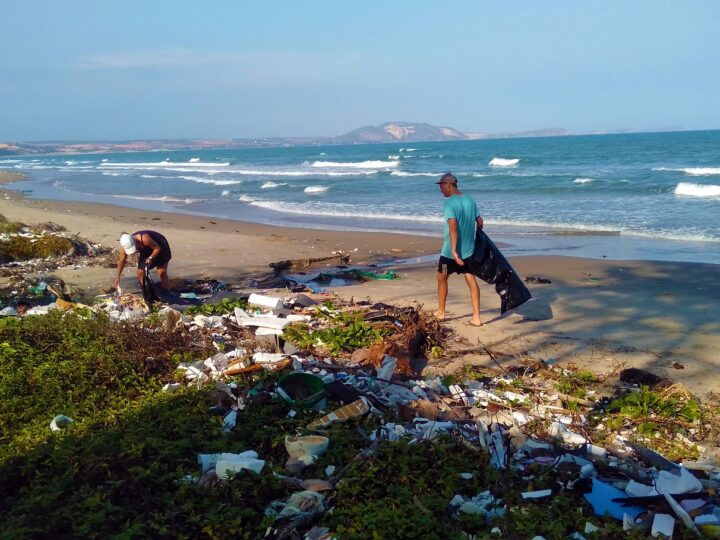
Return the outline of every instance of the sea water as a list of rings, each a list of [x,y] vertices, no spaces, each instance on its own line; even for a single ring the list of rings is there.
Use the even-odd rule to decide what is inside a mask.
[[[458,177],[460,190],[476,199],[491,237],[509,244],[508,254],[555,254],[618,259],[670,260],[720,263],[720,131],[685,132],[478,140],[470,141],[178,151],[134,153],[0,157],[0,168],[30,173],[30,180],[4,186],[27,191],[28,197],[107,203],[155,211],[169,211],[293,227],[377,231],[438,236],[442,233],[442,196],[435,181],[448,170]]]

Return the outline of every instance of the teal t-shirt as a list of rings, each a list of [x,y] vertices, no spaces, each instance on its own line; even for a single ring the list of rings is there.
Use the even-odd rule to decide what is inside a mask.
[[[476,203],[473,198],[463,194],[464,195],[452,195],[446,198],[443,205],[444,219],[444,241],[441,253],[442,257],[453,258],[449,230],[448,219],[455,218],[458,223],[458,231],[457,250],[461,259],[467,259],[473,254],[476,228],[476,219],[479,215]]]

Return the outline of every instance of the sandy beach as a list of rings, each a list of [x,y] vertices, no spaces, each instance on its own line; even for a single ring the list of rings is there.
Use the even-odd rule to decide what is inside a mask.
[[[541,359],[558,364],[575,363],[603,374],[622,367],[639,367],[668,377],[700,395],[713,391],[720,378],[720,318],[718,312],[720,292],[716,286],[718,266],[709,264],[599,260],[552,256],[542,257],[514,257],[510,261],[522,276],[534,275],[551,280],[551,284],[529,284],[535,299],[505,317],[499,319],[499,298],[492,287],[481,283],[483,328],[466,327],[471,312],[466,286],[460,277],[451,277],[447,323],[464,341],[447,357],[425,368],[452,371],[467,363],[488,364],[484,348],[512,359]],[[121,232],[148,228],[161,231],[170,240],[174,256],[170,268],[171,277],[220,279],[240,288],[271,273],[268,264],[279,260],[329,256],[338,249],[350,254],[355,265],[397,259],[424,260],[423,264],[406,264],[394,267],[402,278],[391,281],[376,281],[333,289],[341,297],[406,304],[421,303],[425,309],[436,309],[435,265],[426,260],[439,252],[441,239],[406,235],[272,227],[243,222],[167,213],[161,214],[108,205],[26,199],[16,191],[4,190],[0,194],[0,215],[26,223],[55,222],[86,238],[114,248]],[[106,268],[60,269],[57,274],[69,283],[89,291],[107,288],[112,282],[114,270]],[[134,272],[126,267],[121,285],[132,290],[134,286]]]

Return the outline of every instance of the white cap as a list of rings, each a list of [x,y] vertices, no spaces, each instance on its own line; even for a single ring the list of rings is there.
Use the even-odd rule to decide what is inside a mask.
[[[125,233],[120,236],[120,244],[123,249],[127,255],[132,255],[136,250],[135,242],[133,238],[130,234]]]

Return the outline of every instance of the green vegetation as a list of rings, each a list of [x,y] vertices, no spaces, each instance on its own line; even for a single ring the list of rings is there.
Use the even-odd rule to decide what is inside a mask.
[[[652,391],[648,387],[643,385],[639,392],[633,392],[622,398],[614,400],[610,405],[609,412],[619,413],[627,418],[636,419],[648,418],[652,416],[657,416],[662,418],[673,419],[677,418],[692,422],[700,420],[700,409],[698,403],[694,400],[689,400],[683,403],[672,399],[664,399],[658,394]]]
[[[0,319],[0,538],[228,538],[261,539],[275,519],[264,514],[271,501],[286,499],[292,492],[272,472],[284,474],[284,436],[308,433],[306,425],[320,413],[313,410],[297,410],[295,417],[288,417],[288,406],[270,395],[280,374],[266,371],[236,379],[249,396],[247,407],[239,413],[236,429],[223,434],[220,417],[209,415],[208,408],[218,402],[211,385],[202,390],[186,387],[172,393],[161,392],[161,385],[173,379],[177,363],[207,356],[214,349],[199,350],[187,336],[113,322],[102,315],[51,312],[48,316]],[[406,440],[380,444],[372,457],[352,460],[371,444],[366,437],[379,426],[379,418],[370,414],[363,419],[334,424],[326,431],[331,442],[326,454],[302,473],[303,478],[323,478],[328,464],[340,469],[350,463],[335,491],[328,495],[327,505],[335,509],[318,517],[318,524],[332,528],[340,539],[369,538],[467,538],[467,533],[490,539],[493,525],[502,529],[501,537],[531,538],[539,533],[552,540],[582,529],[587,520],[606,528],[603,538],[619,537],[621,524],[595,517],[577,492],[559,494],[545,501],[526,503],[520,498],[521,491],[556,487],[556,475],[537,465],[523,472],[501,472],[488,467],[488,455],[445,436],[412,444]],[[260,474],[242,473],[227,481],[204,488],[186,477],[199,478],[198,453],[235,452],[254,449],[267,464]],[[458,515],[448,503],[456,493],[470,497],[487,490],[513,507],[507,518],[499,517],[490,523],[480,516]],[[60,413],[75,420],[62,431],[51,433],[49,422]],[[331,319],[343,329],[364,323],[355,314],[347,314]],[[675,406],[677,416],[690,403]],[[462,479],[459,473],[472,473],[472,479]],[[656,403],[646,410],[666,409]],[[330,401],[329,411],[341,405]],[[388,412],[387,421],[398,421]]]
[[[563,370],[558,385],[558,389],[560,392],[580,398],[585,398],[586,394],[586,390],[585,387],[590,384],[598,382],[596,375],[587,370],[579,370],[570,368]]]
[[[308,349],[319,346],[324,346],[333,357],[342,352],[351,352],[357,349],[368,347],[373,343],[381,341],[383,337],[390,334],[390,329],[374,326],[363,320],[362,313],[339,313],[329,320],[329,326],[323,329],[313,330],[306,324],[296,324],[284,329],[285,338],[301,349]],[[324,311],[317,312],[329,317]]]
[[[6,217],[0,214],[0,233],[10,234],[12,233],[16,233],[20,231],[24,225],[20,222],[14,222],[8,221]]]
[[[236,297],[237,298],[226,298],[219,302],[214,304],[205,304],[197,306],[191,306],[184,311],[185,314],[193,316],[199,314],[208,316],[215,315],[221,315],[233,312],[235,308],[246,309],[248,305],[247,300],[248,299]]]

